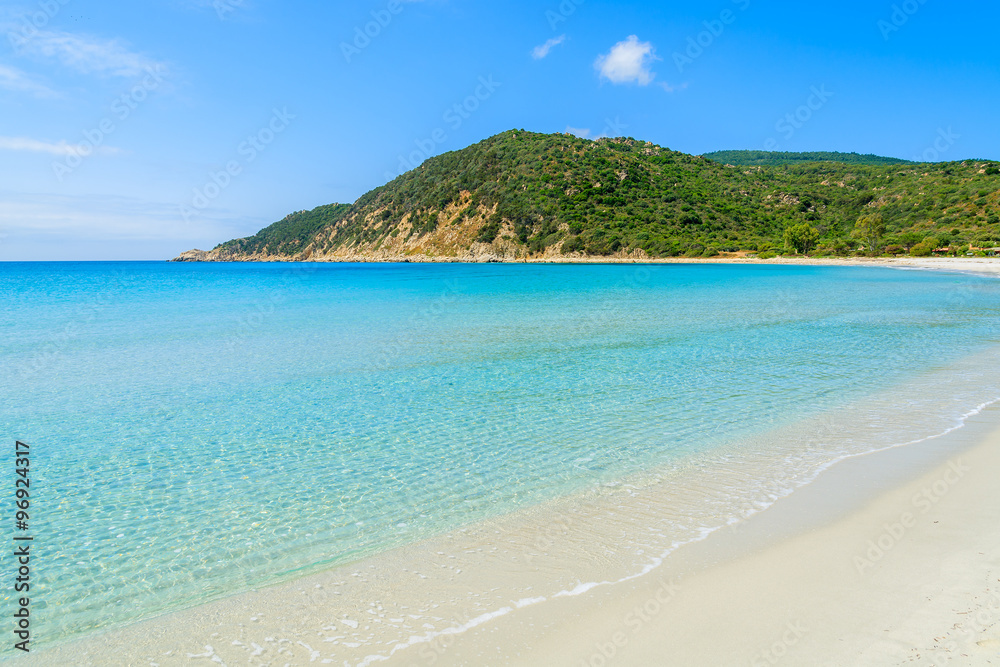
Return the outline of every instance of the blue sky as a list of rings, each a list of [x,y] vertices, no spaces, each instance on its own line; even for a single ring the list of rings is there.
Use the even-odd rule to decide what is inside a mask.
[[[904,2],[770,3],[756,0],[666,2],[402,0],[319,2],[259,0],[37,0],[0,7],[0,260],[159,259],[253,233],[290,212],[354,199],[430,155],[458,149],[507,129],[633,136],[694,155],[719,149],[839,150],[932,160],[1000,157],[1000,53],[997,49],[999,9],[991,3],[908,0]]]

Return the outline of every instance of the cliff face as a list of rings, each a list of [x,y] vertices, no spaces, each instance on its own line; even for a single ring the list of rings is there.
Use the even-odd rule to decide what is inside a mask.
[[[411,235],[412,227],[410,221],[404,218],[395,230],[399,233],[389,235],[383,239],[350,245],[328,245],[336,232],[335,228],[319,234],[301,252],[293,253],[272,252],[266,249],[248,252],[238,247],[224,244],[210,251],[190,250],[170,261],[187,262],[229,262],[233,261],[266,262],[296,261],[331,262],[508,262],[545,259],[560,260],[586,258],[587,254],[582,252],[562,253],[563,242],[559,241],[540,252],[532,253],[515,239],[515,231],[511,223],[504,223],[493,242],[476,241],[487,223],[488,211],[467,219],[461,216],[462,209],[441,212],[437,228],[433,231],[418,235]],[[641,250],[620,250],[608,256],[615,259],[640,259],[648,256]]]
[[[634,139],[587,140],[563,134],[547,135],[511,130],[464,149],[431,158],[419,167],[362,196],[353,204],[334,204],[293,213],[252,236],[224,243],[209,251],[184,252],[176,261],[518,261],[526,259],[575,258],[711,257],[723,253],[784,251],[786,229],[815,228],[821,252],[850,254],[867,241],[855,228],[860,219],[878,215],[886,245],[897,243],[906,249],[931,236],[941,245],[974,243],[978,246],[1000,242],[1000,171],[994,163],[976,161],[936,164],[848,164],[835,162],[739,167],[681,153]]]
[[[415,212],[404,213],[398,221],[392,221],[390,230],[383,217],[388,208],[352,210],[345,217],[313,233],[300,251],[290,252],[280,246],[256,245],[251,248],[239,243],[223,244],[206,255],[205,261],[399,261],[407,260],[428,261],[510,261],[525,257],[526,251],[511,241],[512,233],[498,235],[496,239],[488,243],[478,242],[477,238],[492,212],[484,207],[469,211],[471,193],[463,192],[456,201],[450,203],[440,211],[426,214],[418,223],[419,214]],[[345,242],[341,237],[345,229],[355,230],[357,236]],[[428,222],[427,215],[435,216],[433,222]],[[423,227],[415,231],[415,223]]]

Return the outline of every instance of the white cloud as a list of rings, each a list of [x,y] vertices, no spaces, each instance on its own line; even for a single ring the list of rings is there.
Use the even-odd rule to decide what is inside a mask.
[[[31,93],[39,97],[55,97],[56,93],[44,85],[32,80],[27,74],[15,68],[3,65],[0,65],[0,88],[14,91]]]
[[[124,77],[134,77],[144,72],[148,68],[164,70],[165,65],[140,54],[130,51],[119,40],[105,40],[63,32],[49,31],[40,31],[23,44],[22,53],[54,58],[66,66],[86,74],[96,73]]]
[[[565,132],[576,136],[582,138],[589,138],[591,133],[591,129],[577,128],[571,126],[567,126]]]
[[[543,59],[548,55],[551,49],[563,43],[566,38],[565,34],[558,37],[547,40],[543,45],[537,46],[533,51],[531,56],[535,59]]]
[[[652,63],[659,59],[655,54],[654,46],[649,42],[639,42],[637,35],[631,35],[624,41],[620,42],[613,46],[608,54],[599,56],[594,65],[599,72],[600,76],[616,84],[631,83],[636,83],[641,86],[646,86],[653,81],[655,74],[650,70]]]
[[[82,152],[75,146],[70,144],[63,140],[55,143],[42,141],[23,137],[6,137],[0,136],[0,150],[39,152],[49,153],[54,155],[65,156]],[[113,154],[121,151],[117,148],[102,146],[97,148],[98,152],[105,154]]]

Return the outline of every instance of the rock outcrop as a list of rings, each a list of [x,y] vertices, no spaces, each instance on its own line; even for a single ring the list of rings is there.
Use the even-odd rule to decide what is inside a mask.
[[[177,257],[169,261],[182,262],[196,262],[213,261],[214,258],[211,257],[209,252],[196,249],[193,249],[182,253]]]

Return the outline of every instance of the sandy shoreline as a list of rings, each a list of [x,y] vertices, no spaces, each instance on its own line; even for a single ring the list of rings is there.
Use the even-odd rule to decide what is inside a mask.
[[[693,576],[678,585],[676,596],[634,638],[617,648],[617,664],[653,664],[670,654],[679,664],[819,664],[838,665],[959,664],[998,664],[1000,653],[1000,511],[993,480],[1000,465],[1000,432],[994,432],[987,443],[942,463],[919,478],[890,491],[834,523]],[[629,610],[646,605],[651,593],[647,585],[615,600],[597,600],[603,619],[595,620],[595,611],[582,609],[572,631],[583,650],[572,656],[592,664],[594,653],[613,652],[591,638],[612,619],[627,618]],[[541,665],[550,657],[570,658],[565,647],[575,645],[563,637],[549,637],[531,656]],[[764,530],[789,508],[776,507],[772,516],[747,530]],[[817,494],[823,484],[809,490]]]
[[[967,450],[955,442],[944,448],[940,442],[896,449],[843,461],[817,480],[731,532],[725,531],[687,549],[654,580],[637,582],[627,591],[596,591],[589,600],[556,601],[552,606],[503,619],[458,638],[441,664],[607,665],[881,665],[1000,665],[1000,499],[995,488],[1000,465],[1000,410],[994,407],[972,421],[958,440],[979,442]],[[828,509],[827,524],[810,527],[827,494],[835,495],[846,486],[854,488],[859,500],[849,511]],[[701,570],[706,561],[720,563]]]
[[[866,258],[862,257],[842,258],[779,257],[769,259],[723,256],[711,258],[690,258],[678,257],[664,258],[632,257],[574,257],[553,256],[523,259],[495,261],[504,264],[711,264],[766,265],[833,266],[857,266],[941,270],[992,275],[1000,274],[1000,257],[932,257],[928,258],[898,257]],[[415,255],[402,258],[375,259],[364,256],[351,256],[311,259],[301,263],[335,264],[340,263],[396,263],[403,262],[421,264],[461,263],[465,264],[488,263],[496,260],[471,259]],[[289,260],[262,259],[253,261],[278,263]]]
[[[726,259],[720,260],[708,259],[695,261],[703,263],[762,264],[831,266],[861,266],[915,269],[941,270],[992,275],[1000,274],[1000,258],[919,258],[907,257],[885,258],[785,258],[779,257],[767,260],[751,259]],[[666,260],[665,263],[679,263],[672,260]]]
[[[994,491],[1000,464],[1000,406],[994,405],[943,438],[844,460],[758,515],[676,550],[648,575],[634,577],[609,554],[606,529],[636,532],[664,509],[650,505],[647,516],[588,516],[571,512],[499,518],[369,560],[209,603],[33,654],[34,664],[123,665],[239,664],[476,665],[828,664],[832,665],[961,664],[1000,664],[1000,497]],[[574,591],[572,582],[615,571],[626,574],[626,582]],[[537,597],[556,578],[567,594]],[[496,598],[489,594],[507,585],[516,588],[518,595]]]
[[[1000,275],[1000,257],[988,258],[920,258],[906,257],[884,258],[806,258],[779,257],[768,259],[760,259],[722,257],[718,258],[672,258],[607,260],[595,259],[591,260],[571,259],[545,259],[529,260],[525,263],[546,263],[569,264],[587,263],[658,264],[722,264],[745,265],[788,265],[811,266],[851,266],[880,267],[904,269],[938,270],[987,275]]]

